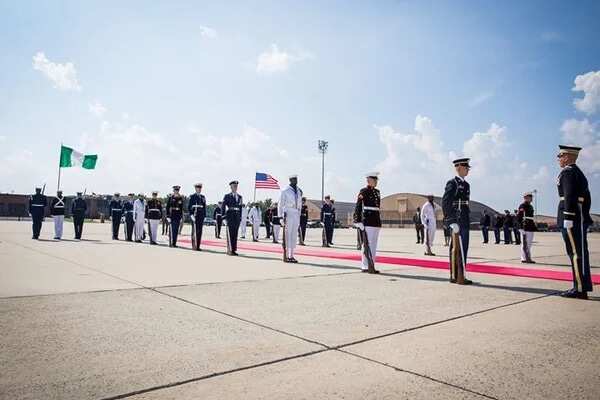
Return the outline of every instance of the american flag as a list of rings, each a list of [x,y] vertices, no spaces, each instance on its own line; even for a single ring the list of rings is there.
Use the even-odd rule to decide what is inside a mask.
[[[255,188],[264,189],[280,189],[280,187],[277,180],[270,175],[268,174],[256,172],[255,183]]]

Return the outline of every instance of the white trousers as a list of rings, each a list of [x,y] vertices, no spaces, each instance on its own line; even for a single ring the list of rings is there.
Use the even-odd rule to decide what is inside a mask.
[[[138,215],[135,219],[134,226],[134,232],[135,240],[137,241],[141,241],[143,237],[144,227],[144,216],[142,215],[143,216]]]
[[[534,232],[530,232],[522,230],[520,230],[521,236],[521,260],[526,261],[531,260],[531,250],[534,236]]]
[[[151,242],[155,242],[157,241],[157,237],[158,227],[160,220],[158,219],[149,219],[150,230],[149,234],[150,240]]]
[[[56,238],[61,239],[62,237],[63,231],[64,215],[55,215],[57,216],[53,216],[54,225],[55,237]]]
[[[255,220],[252,224],[252,228],[253,238],[254,240],[258,240],[259,238],[260,222],[256,221]]]
[[[275,241],[279,241],[279,237],[281,226],[279,225],[274,225],[272,226],[273,240]]]
[[[294,257],[294,251],[296,247],[298,239],[298,231],[300,219],[299,211],[295,210],[290,210],[286,212],[285,223],[285,235],[286,251],[288,259]]]
[[[240,229],[240,236],[241,238],[245,238],[246,234],[246,227],[247,223],[244,221],[243,220],[240,224],[239,231]]]
[[[425,226],[425,233],[426,237],[425,244],[427,248],[427,244],[431,247],[433,246],[436,230],[436,222],[434,221],[429,221]]]
[[[365,230],[369,245],[370,252],[374,263],[376,257],[378,238],[381,227],[377,227],[365,226]],[[367,270],[369,266],[368,261],[363,252],[362,255],[362,264],[361,268],[364,270]],[[363,246],[365,245],[363,242]]]

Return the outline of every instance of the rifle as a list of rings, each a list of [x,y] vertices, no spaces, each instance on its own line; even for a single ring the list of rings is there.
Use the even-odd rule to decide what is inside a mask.
[[[362,230],[358,229],[360,233],[363,245],[363,253],[364,255],[367,260],[368,266],[368,270],[370,271],[375,271],[374,262],[370,248],[367,234],[366,233],[366,229]]]
[[[283,235],[282,239],[283,257],[283,261],[286,262],[287,262],[288,257],[287,259],[286,239],[286,228],[287,223],[286,218],[286,214],[284,211],[283,220]]]

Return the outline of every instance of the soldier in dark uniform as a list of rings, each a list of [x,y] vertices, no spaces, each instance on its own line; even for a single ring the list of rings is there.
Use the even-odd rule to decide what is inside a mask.
[[[237,193],[238,185],[238,181],[234,180],[229,183],[231,190],[231,192],[225,195],[222,204],[222,209],[227,225],[227,232],[228,255],[237,256],[237,246],[238,232],[241,220],[241,207],[243,203],[242,196]]]
[[[512,234],[513,222],[512,217],[510,214],[509,210],[505,210],[505,213],[503,221],[503,225],[504,243],[505,245],[512,244]]]
[[[38,239],[41,231],[43,219],[45,214],[45,209],[47,205],[47,197],[43,194],[41,188],[35,188],[35,194],[30,197],[28,205],[29,213],[32,218],[32,230],[33,232],[32,239]]]
[[[123,207],[123,203],[120,199],[120,193],[115,193],[112,199],[109,204],[108,208],[108,212],[110,216],[112,223],[112,240],[119,240],[118,235],[119,237],[119,228],[121,223]]]
[[[125,231],[126,241],[132,241],[134,225],[133,208],[134,210],[134,193],[129,193],[127,200],[123,202],[123,211],[125,219]]]
[[[159,223],[163,218],[163,208],[161,200],[158,197],[158,191],[153,191],[151,199],[146,202],[145,217],[148,221],[148,233],[151,245],[156,245],[157,243],[158,227]]]
[[[321,209],[320,218],[321,223],[324,225],[325,240],[323,242],[323,247],[329,247],[332,245],[332,241],[334,221],[333,207],[331,203],[331,199],[329,195],[325,196],[325,201]]]
[[[514,212],[511,216],[513,223],[513,232],[515,239],[515,245],[521,245],[521,233],[520,235],[521,230],[521,226],[518,217],[518,210],[514,210]]]
[[[307,227],[308,219],[308,207],[306,203],[307,200],[306,197],[302,197],[302,204],[300,212],[299,239],[299,244],[304,246],[305,244],[306,231]]]
[[[563,297],[587,299],[589,294],[593,289],[589,259],[589,253],[587,237],[587,231],[593,222],[590,215],[591,199],[587,178],[576,163],[581,147],[560,145],[557,157],[559,164],[562,169],[558,177],[558,192],[560,200],[558,208],[557,223],[558,227],[562,229],[562,234],[568,256],[571,262],[573,274],[573,288],[561,294]]]
[[[456,176],[447,182],[442,200],[444,219],[445,224],[450,227],[452,231],[452,235],[450,247],[450,282],[460,284],[470,284],[473,282],[465,278],[465,272],[466,268],[469,244],[470,212],[469,206],[470,192],[470,184],[464,179],[468,174],[470,169],[469,158],[460,158],[453,161],[456,172]]]
[[[268,207],[265,211],[263,217],[264,222],[266,231],[266,239],[270,238],[272,234],[272,211],[270,207]]]
[[[533,197],[532,193],[524,193],[524,202],[519,207],[517,214],[518,223],[521,229],[520,236],[522,237],[521,246],[521,263],[535,263],[531,257],[531,249],[534,237],[534,233],[537,229],[534,219],[534,209],[531,203]]]
[[[494,231],[495,240],[495,244],[500,244],[501,240],[500,231],[502,228],[504,224],[504,219],[501,214],[497,214],[495,218]]]
[[[278,210],[277,203],[273,203],[271,206],[271,210],[270,215],[272,230],[272,237],[273,243],[279,243],[279,235],[281,228],[280,220],[280,216],[278,214]]]
[[[489,214],[484,210],[480,221],[481,229],[483,237],[483,243],[486,244],[489,242],[489,228],[491,224],[491,219]]]
[[[75,234],[75,239],[79,241],[82,237],[83,226],[86,212],[87,210],[87,205],[84,199],[82,192],[77,192],[77,196],[73,201],[71,205],[71,213],[73,217],[74,228]]]
[[[56,196],[51,200],[50,209],[50,214],[52,215],[54,222],[55,234],[54,239],[60,240],[62,238],[64,218],[65,214],[65,199],[61,190],[58,190]]]
[[[421,244],[424,243],[424,225],[422,224],[421,217],[420,207],[417,207],[416,213],[414,214],[412,219],[415,227],[417,238],[417,244]]]
[[[375,263],[378,239],[380,230],[382,225],[380,215],[380,204],[381,198],[379,190],[376,188],[378,181],[378,173],[374,172],[366,174],[367,182],[367,186],[361,189],[357,197],[354,214],[354,226],[361,232],[361,242],[363,250],[361,271],[367,273],[376,274],[380,272],[375,269]]]
[[[170,225],[169,228],[170,235],[169,238],[169,247],[177,247],[177,238],[179,233],[179,229],[183,215],[184,200],[180,193],[180,186],[176,185],[173,188],[173,193],[169,197],[167,201],[166,208],[167,219]]]
[[[335,225],[337,220],[337,216],[336,212],[335,203],[334,199],[331,199],[331,204],[332,222],[331,235],[329,243],[329,245],[334,245],[333,240],[333,238],[335,230]]]
[[[220,237],[223,221],[222,206],[222,202],[218,202],[217,206],[214,210],[213,214],[213,218],[215,221],[215,237],[220,239],[222,237]]]
[[[202,236],[204,221],[206,214],[206,205],[207,207],[205,196],[201,193],[202,187],[202,183],[197,183],[195,186],[195,193],[190,196],[188,203],[188,210],[192,223],[192,228],[194,231],[192,246],[193,249],[200,251],[200,247]]]

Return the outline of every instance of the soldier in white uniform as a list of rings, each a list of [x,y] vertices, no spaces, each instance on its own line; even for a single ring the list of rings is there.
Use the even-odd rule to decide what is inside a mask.
[[[65,200],[61,190],[57,190],[57,196],[52,199],[50,207],[51,214],[53,218],[55,234],[54,239],[61,240],[63,232],[63,227],[65,212]]]
[[[145,202],[143,194],[139,194],[137,199],[135,200],[133,213],[134,217],[134,230],[135,242],[139,243],[143,241],[142,240],[144,235],[145,213]]]
[[[260,225],[261,223],[261,214],[259,209],[256,203],[253,203],[248,213],[248,219],[251,224],[252,240],[254,242],[258,242]]]
[[[240,237],[244,239],[245,239],[246,235],[246,230],[248,218],[248,209],[245,204],[242,204],[241,214],[240,231]]]
[[[300,220],[300,213],[302,206],[302,200],[303,194],[301,189],[297,186],[298,178],[296,174],[289,177],[289,186],[281,192],[278,208],[278,214],[280,217],[280,223],[284,228],[283,244],[285,253],[283,258],[284,262],[298,263],[294,256],[294,252],[298,238],[298,232]]]
[[[420,214],[421,221],[425,228],[425,255],[430,256],[435,256],[431,249],[434,241],[436,229],[436,210],[434,202],[434,195],[427,195],[428,200],[421,208],[421,216]]]

